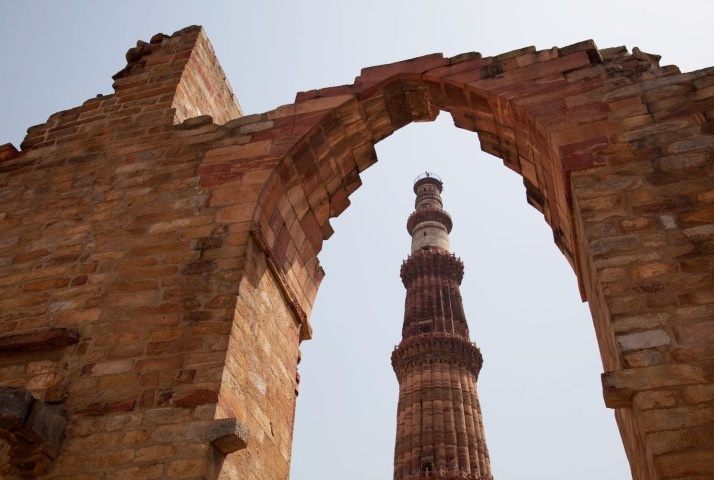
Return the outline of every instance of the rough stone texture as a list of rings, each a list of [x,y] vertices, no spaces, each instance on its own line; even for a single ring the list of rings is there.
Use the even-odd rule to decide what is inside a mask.
[[[18,334],[0,335],[0,352],[27,351],[70,345],[78,342],[78,336],[75,332],[65,328],[54,328],[46,330],[38,330],[30,333]]]
[[[300,341],[310,337],[308,318],[322,275],[316,255],[332,232],[329,220],[349,207],[349,195],[360,186],[360,173],[376,161],[375,143],[412,121],[431,121],[439,110],[450,112],[457,127],[477,132],[481,146],[523,177],[528,203],[542,212],[556,243],[577,273],[582,295],[591,308],[605,372],[617,381],[604,387],[617,392],[616,416],[635,479],[714,478],[713,325],[714,185],[711,160],[714,153],[714,68],[683,74],[674,66],[659,67],[657,56],[623,48],[598,50],[592,41],[541,51],[527,48],[488,58],[472,52],[445,59],[440,53],[363,70],[353,84],[298,93],[295,103],[243,118],[202,29],[191,26],[170,36],[157,35],[127,52],[128,66],[115,76],[114,93],[51,116],[45,124],[31,127],[19,151],[10,144],[0,148],[0,335],[32,335],[58,327],[77,331],[79,343],[1,356],[0,385],[27,389],[37,400],[58,403],[68,416],[67,435],[46,478],[286,478],[289,463]],[[150,435],[155,429],[234,417],[251,431],[247,448],[225,456],[204,440],[157,441]]]

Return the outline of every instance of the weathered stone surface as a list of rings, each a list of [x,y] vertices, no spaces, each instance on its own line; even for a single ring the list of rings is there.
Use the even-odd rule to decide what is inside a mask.
[[[633,368],[612,372],[603,373],[601,377],[605,401],[608,407],[614,408],[631,407],[632,397],[636,392],[645,391],[656,388],[697,384],[706,382],[708,377],[705,369],[696,366],[682,365],[663,365],[659,366],[651,366],[640,368]]]
[[[34,402],[33,407],[28,417],[25,422],[25,428],[32,432],[40,438],[47,449],[53,453],[53,457],[59,451],[60,445],[63,438],[67,421],[66,418],[59,414],[59,410],[57,407],[49,406],[43,402]]]
[[[348,208],[350,195],[361,185],[360,173],[377,161],[375,143],[409,122],[433,119],[440,109],[451,112],[457,126],[478,133],[482,149],[501,158],[507,167],[524,177],[528,202],[542,213],[556,244],[576,272],[582,296],[590,304],[603,362],[606,403],[614,407],[635,480],[714,476],[709,454],[714,448],[710,402],[714,289],[711,267],[714,238],[711,151],[714,132],[713,69],[683,74],[674,67],[660,67],[658,56],[620,47],[598,51],[592,41],[540,51],[528,47],[491,58],[469,53],[448,59],[438,54],[365,69],[352,85],[314,89],[298,95],[295,103],[244,118],[202,28],[194,26],[132,46],[126,67],[115,76],[114,94],[94,98],[29,129],[20,151],[11,145],[0,146],[0,245],[3,267],[0,271],[0,346],[3,356],[0,384],[25,388],[37,399],[59,403],[69,416],[67,435],[49,478],[162,478],[173,474],[209,477],[238,470],[251,479],[284,478],[288,475],[300,341],[310,338],[309,316],[323,273],[316,256],[332,232],[330,219]],[[252,436],[244,451],[214,464],[207,460],[210,440],[228,452],[236,440],[203,437],[185,426],[240,414]],[[174,457],[155,452],[158,463],[143,463],[122,444],[138,449],[174,446]],[[203,440],[198,444],[170,433],[185,432]],[[6,418],[19,418],[23,412],[7,408]],[[85,453],[101,445],[98,456]]]
[[[60,414],[57,407],[49,406],[43,402],[35,399],[27,389],[16,387],[0,387],[0,438],[9,444],[8,458],[9,463],[5,465],[0,465],[0,473],[25,477],[33,477],[47,473],[51,467],[54,459],[60,450],[67,421],[65,417]]]
[[[178,443],[182,441],[205,443],[210,443],[217,441],[221,446],[221,448],[228,448],[232,445],[237,446],[236,449],[243,448],[247,445],[248,439],[248,432],[246,427],[235,418],[224,419],[193,422],[165,425],[157,428],[151,433],[151,437],[154,441],[164,443]]]
[[[78,335],[75,331],[65,328],[50,328],[28,333],[24,333],[4,335],[0,335],[0,353],[16,351],[28,351],[59,347],[75,344],[79,341]],[[56,288],[55,283],[49,288]]]
[[[13,429],[18,428],[23,425],[31,410],[33,401],[32,395],[27,390],[13,387],[6,387],[0,386],[0,425],[5,429]]]
[[[662,330],[650,330],[642,332],[632,333],[625,335],[621,335],[617,337],[618,344],[623,352],[657,347],[670,344],[671,340],[668,334]]]

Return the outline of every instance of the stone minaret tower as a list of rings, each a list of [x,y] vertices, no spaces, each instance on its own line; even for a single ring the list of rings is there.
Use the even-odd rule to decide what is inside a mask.
[[[427,172],[419,176],[414,185],[416,195],[415,210],[407,220],[407,229],[412,238],[411,255],[403,262],[400,274],[407,292],[401,342],[392,353],[392,364],[399,382],[399,396],[394,467],[394,480],[420,479],[425,478],[488,480],[492,478],[476,384],[482,361],[480,350],[470,340],[459,288],[463,277],[463,263],[450,252],[449,237],[453,222],[442,206],[442,181],[436,176]]]

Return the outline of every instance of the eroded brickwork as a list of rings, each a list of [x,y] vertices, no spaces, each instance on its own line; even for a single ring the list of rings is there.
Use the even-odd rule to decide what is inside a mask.
[[[212,199],[196,174],[209,140],[223,135],[209,118],[233,118],[241,116],[203,32],[195,26],[170,37],[160,35],[128,52],[128,67],[115,76],[115,94],[90,100],[81,107],[54,115],[47,124],[31,128],[19,154],[6,145],[2,164],[3,212],[0,216],[3,235],[1,337],[9,344],[34,338],[32,350],[17,347],[3,355],[0,368],[3,385],[26,388],[35,398],[61,407],[68,419],[65,437],[50,478],[184,478],[208,475],[218,457],[236,448],[251,431],[254,445],[261,445],[266,425],[255,426],[256,412],[237,409],[223,385],[231,330],[242,273],[252,256],[248,254],[250,223],[237,224],[234,217],[222,222],[220,190]],[[284,393],[294,403],[297,340],[284,349],[294,364],[279,388],[272,389],[273,375],[265,381],[274,396]],[[260,311],[272,319],[293,314],[278,302]],[[272,327],[275,354],[283,348],[284,328]],[[241,349],[247,356],[261,344],[246,334]],[[260,279],[266,293],[272,277],[248,270]],[[66,331],[75,341],[59,341],[51,332]],[[248,378],[242,369],[239,376],[226,382],[245,384]],[[246,218],[250,218],[255,204],[243,203]],[[250,186],[250,179],[237,179],[233,184]],[[281,443],[289,443],[290,435],[281,431]],[[176,127],[186,116],[204,115],[187,121]],[[233,428],[233,444],[225,438]]]
[[[26,389],[37,400],[58,408],[67,419],[64,438],[45,478],[284,478],[288,471],[299,341],[310,337],[309,313],[323,274],[316,256],[332,231],[328,220],[348,208],[350,194],[360,186],[360,173],[376,161],[374,144],[412,121],[432,121],[439,110],[449,111],[458,127],[477,132],[483,149],[523,176],[528,199],[553,229],[555,241],[576,272],[583,297],[590,303],[603,361],[605,403],[615,410],[635,479],[707,478],[714,476],[714,348],[712,255],[714,234],[712,163],[714,147],[714,69],[683,74],[675,67],[660,67],[656,56],[621,48],[598,50],[592,42],[540,51],[528,48],[489,58],[472,52],[447,59],[440,54],[364,69],[353,84],[299,93],[294,104],[243,118],[203,30],[193,26],[170,36],[158,35],[127,52],[128,66],[115,76],[115,94],[92,99],[29,130],[19,152],[13,145],[0,146],[0,345],[15,345],[34,337],[33,349],[11,348],[0,357],[0,386]],[[13,469],[7,446],[0,451],[4,471]],[[77,342],[52,341],[60,330]]]

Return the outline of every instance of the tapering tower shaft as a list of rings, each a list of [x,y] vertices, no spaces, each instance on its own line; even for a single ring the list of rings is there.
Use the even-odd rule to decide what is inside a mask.
[[[405,310],[401,341],[392,354],[392,364],[399,382],[399,397],[394,466],[394,480],[430,478],[438,471],[443,479],[492,480],[491,472],[476,384],[482,361],[480,350],[470,340],[459,288],[463,277],[463,263],[450,252],[449,236],[452,226],[451,218],[443,209],[441,179],[428,173],[418,177],[414,185],[416,195],[415,210],[407,220],[407,229],[412,238],[410,256],[403,262],[400,274],[406,290]]]

